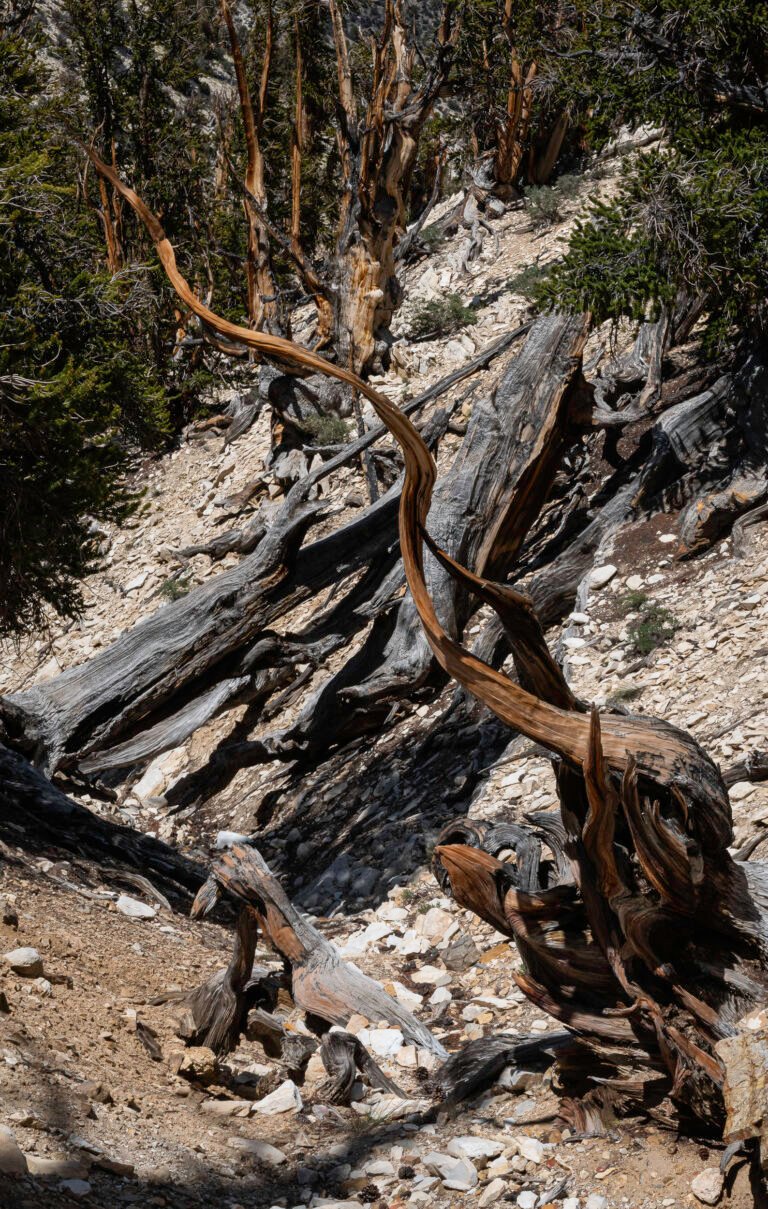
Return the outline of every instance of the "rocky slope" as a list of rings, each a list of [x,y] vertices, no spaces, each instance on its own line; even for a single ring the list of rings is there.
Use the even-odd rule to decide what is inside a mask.
[[[608,1138],[579,1138],[554,1122],[556,1103],[546,1073],[507,1071],[488,1093],[456,1109],[424,1115],[435,1061],[374,1020],[350,1022],[409,1098],[404,1117],[366,1088],[351,1109],[324,1104],[316,1059],[298,1090],[253,1038],[220,1066],[205,1052],[183,1050],[172,1005],[151,1006],[159,991],[194,986],[227,962],[232,935],[225,925],[195,922],[161,904],[146,885],[119,884],[88,860],[52,850],[33,857],[7,836],[1,890],[0,961],[0,1205],[173,1206],[427,1206],[512,1204],[531,1209],[554,1203],[569,1209],[657,1209],[704,1203],[753,1204],[744,1169],[723,1189],[717,1147],[672,1136],[638,1121],[620,1122]],[[167,795],[177,780],[199,767],[242,717],[242,709],[215,721],[183,746],[132,772],[111,802],[82,793],[88,807],[174,841],[208,861],[221,828],[252,834],[272,864],[338,948],[431,1026],[449,1050],[492,1031],[537,1032],[551,1027],[523,999],[511,978],[518,959],[505,940],[442,896],[426,866],[439,827],[455,815],[502,821],[553,806],[555,789],[547,760],[471,707],[448,785],[439,724],[454,695],[448,689],[393,717],[384,729],[325,765],[322,777],[302,779],[270,766],[247,770],[196,809],[169,813]],[[572,685],[585,699],[622,704],[684,724],[727,767],[764,746],[768,533],[755,527],[738,557],[727,540],[698,561],[676,561],[675,515],[671,512],[633,525],[604,550],[582,601],[565,628],[548,636],[562,653]],[[129,527],[104,533],[105,565],[87,581],[85,617],[25,646],[0,652],[0,693],[43,679],[84,659],[188,585],[220,572],[207,556],[177,557],[226,526],[232,497],[259,478],[257,502],[267,517],[283,487],[268,460],[268,421],[265,413],[250,431],[227,447],[215,431],[192,432],[175,452],[143,469],[144,507]],[[413,396],[527,316],[526,299],[515,290],[522,270],[557,253],[588,193],[611,187],[611,177],[583,181],[580,197],[562,202],[562,221],[538,234],[524,211],[512,210],[496,218],[467,274],[463,266],[472,236],[467,231],[409,269],[392,370],[379,383],[397,402]],[[451,337],[415,342],[407,337],[419,302],[454,291],[477,304],[477,322]],[[736,847],[762,836],[768,822],[768,786],[739,781],[732,786]],[[364,502],[363,471],[351,466],[326,486],[334,527]],[[448,465],[462,438],[450,433],[441,445],[440,467]],[[472,405],[465,386],[449,396],[460,419]],[[490,390],[501,368],[493,366],[476,388]]]

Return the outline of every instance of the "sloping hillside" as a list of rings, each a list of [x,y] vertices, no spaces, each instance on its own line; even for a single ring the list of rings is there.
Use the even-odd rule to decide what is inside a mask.
[[[358,1106],[337,1107],[322,1100],[323,1071],[313,1057],[303,1086],[286,1088],[286,1072],[253,1036],[221,1063],[178,1039],[178,1007],[150,1002],[163,991],[193,987],[229,961],[231,924],[190,922],[184,904],[163,905],[150,885],[64,848],[30,852],[19,832],[3,828],[2,953],[32,946],[39,957],[5,957],[0,972],[1,1206],[169,1206],[425,1206],[516,1204],[523,1209],[671,1208],[717,1201],[744,1209],[754,1203],[743,1168],[722,1193],[719,1143],[680,1138],[637,1120],[617,1122],[609,1137],[592,1137],[582,1118],[563,1128],[546,1071],[507,1069],[485,1093],[457,1107],[429,1109],[435,1060],[377,1020],[351,1020],[384,1069],[411,1097],[404,1112],[362,1086]],[[449,1051],[492,1032],[544,1033],[551,1025],[525,1001],[511,978],[520,961],[504,937],[444,896],[427,867],[438,831],[455,816],[509,823],[556,803],[549,761],[468,700],[456,720],[455,688],[424,684],[412,701],[395,704],[376,733],[345,745],[316,770],[274,761],[244,768],[220,787],[196,778],[220,743],[253,741],[284,728],[343,657],[338,649],[324,665],[302,667],[254,728],[243,704],[210,722],[177,748],[92,786],[70,782],[66,790],[95,813],[168,840],[207,866],[222,830],[248,835],[327,938],[433,1029]],[[759,526],[747,530],[738,554],[726,539],[695,560],[677,559],[679,503],[614,532],[598,552],[568,621],[548,634],[575,692],[598,703],[628,704],[686,726],[727,769],[762,749],[768,717],[765,684],[768,536]],[[83,619],[1,653],[0,693],[11,693],[81,662],[174,597],[237,562],[237,555],[181,554],[259,513],[267,526],[291,478],[271,463],[267,408],[246,434],[227,444],[225,431],[205,425],[189,430],[176,451],[136,471],[146,495],[137,517],[122,529],[104,529],[104,565],[85,582],[87,605]],[[584,177],[552,226],[533,230],[530,211],[514,206],[442,243],[408,267],[391,370],[376,383],[397,403],[413,398],[529,317],[521,286],[562,247],[587,198],[612,188],[611,174]],[[518,346],[438,399],[420,419],[448,407],[452,425],[438,449],[441,473],[456,458],[474,402],[492,390]],[[364,467],[352,463],[321,484],[326,510],[318,535],[354,516],[367,500]],[[761,837],[768,822],[768,787],[740,777],[731,784],[736,848]],[[412,339],[421,304],[453,293],[474,306],[476,321],[449,335]],[[618,355],[632,340],[599,332],[591,338],[585,360]],[[280,622],[281,637],[301,627],[314,605],[300,606]],[[306,1025],[289,1003],[283,1017],[300,1034]],[[481,609],[468,633],[480,637],[487,617]],[[267,1112],[260,1102],[275,1091],[281,1111]],[[599,477],[598,450],[584,480]],[[231,401],[224,390],[213,411]]]

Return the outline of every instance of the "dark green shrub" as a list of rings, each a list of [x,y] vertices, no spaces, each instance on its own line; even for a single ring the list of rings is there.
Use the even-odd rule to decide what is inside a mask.
[[[192,587],[191,578],[188,574],[180,576],[171,576],[162,582],[158,590],[159,595],[169,602],[175,601],[187,595]]]
[[[425,339],[431,337],[451,334],[468,325],[476,323],[477,319],[475,309],[465,304],[459,294],[453,293],[441,299],[432,299],[420,304],[415,308],[411,323],[411,339]]]
[[[644,605],[638,620],[628,627],[629,639],[636,653],[644,656],[661,646],[675,635],[681,624],[670,611],[662,606],[650,602]]]
[[[543,285],[548,278],[551,271],[551,265],[541,266],[537,264],[530,264],[508,280],[508,289],[512,292],[522,296],[531,302],[535,301]]]
[[[526,211],[530,219],[531,225],[535,230],[545,229],[553,225],[560,219],[562,210],[562,199],[555,188],[550,186],[534,186],[527,190],[525,196]]]
[[[350,434],[348,426],[345,420],[335,416],[318,414],[309,417],[302,425],[309,433],[317,445],[323,446],[348,443]]]
[[[739,347],[739,337],[749,331],[751,340],[765,338],[768,315],[768,135],[763,99],[768,82],[764,48],[768,5],[750,0],[694,0],[683,6],[676,0],[637,0],[630,11],[618,0],[603,0],[598,25],[586,21],[578,53],[552,66],[562,89],[571,90],[584,112],[586,143],[596,151],[622,127],[651,126],[662,133],[660,146],[625,157],[618,193],[611,201],[595,204],[573,234],[567,254],[540,292],[539,304],[592,313],[596,324],[606,320],[655,318],[662,305],[674,305],[678,297],[703,298],[706,304],[705,347],[714,355]]]
[[[630,590],[623,598],[621,602],[622,611],[624,615],[638,610],[647,603],[650,599],[647,593],[641,590]]]

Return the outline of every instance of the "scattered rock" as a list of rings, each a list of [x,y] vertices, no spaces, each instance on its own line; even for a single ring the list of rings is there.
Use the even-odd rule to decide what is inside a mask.
[[[214,1082],[218,1076],[218,1064],[216,1056],[210,1048],[203,1046],[190,1047],[181,1054],[177,1069],[177,1073],[183,1077],[200,1083],[206,1086]]]
[[[398,1002],[411,1011],[417,1010],[423,1004],[423,996],[406,988],[400,981],[394,981],[390,983],[386,983],[384,988],[388,994],[396,998]]]
[[[600,567],[594,568],[590,574],[589,579],[589,586],[595,589],[599,589],[608,584],[615,575],[617,571],[616,565],[607,564]]]
[[[481,1209],[483,1209],[501,1199],[507,1190],[508,1184],[502,1178],[496,1178],[489,1181],[485,1186],[481,1194],[478,1202]]]
[[[451,1002],[453,997],[451,993],[446,986],[438,986],[430,997],[428,1001],[431,1006],[438,1006]]]
[[[516,1202],[519,1209],[535,1209],[538,1199],[536,1192],[526,1190],[519,1193]]]
[[[244,834],[231,831],[222,830],[217,833],[215,844],[215,849],[220,850],[227,849],[237,844],[248,844],[250,841],[250,837]]]
[[[365,1164],[365,1172],[367,1176],[374,1177],[393,1177],[395,1174],[395,1169],[392,1163],[387,1160],[373,1160]]]
[[[701,1171],[691,1182],[691,1190],[699,1202],[708,1205],[713,1205],[717,1204],[722,1194],[724,1185],[724,1177],[718,1167],[708,1167]]]
[[[455,1156],[438,1152],[432,1152],[424,1157],[423,1162],[428,1171],[438,1175],[446,1188],[458,1191],[469,1191],[478,1184],[478,1176],[474,1165],[463,1158],[457,1160]]]
[[[755,786],[750,782],[737,782],[728,789],[728,794],[731,801],[741,801],[751,796],[755,790]]]
[[[375,1054],[381,1057],[387,1057],[394,1056],[404,1043],[404,1036],[400,1029],[361,1029],[358,1034],[360,1041]]]
[[[425,914],[418,917],[416,924],[416,931],[434,943],[442,940],[448,930],[454,923],[453,915],[439,907],[432,907]]]
[[[446,970],[433,966],[427,965],[414,972],[412,976],[412,981],[418,985],[430,985],[438,987],[447,985],[451,980],[451,976]]]
[[[480,953],[471,936],[467,933],[461,931],[452,937],[448,944],[440,953],[441,959],[446,967],[450,970],[458,972],[463,972],[469,969],[480,960]]]
[[[416,1068],[418,1064],[417,1051],[415,1045],[408,1045],[400,1048],[395,1055],[395,1060],[399,1066],[407,1068]]]
[[[268,1115],[275,1115],[287,1112],[300,1111],[303,1106],[302,1098],[296,1085],[292,1080],[286,1080],[281,1086],[261,1100],[253,1102],[251,1106],[253,1112]]]
[[[541,1163],[544,1157],[544,1145],[539,1140],[527,1135],[517,1135],[512,1140],[518,1151],[526,1161],[536,1164]]]
[[[244,1155],[251,1157],[272,1167],[280,1166],[288,1160],[286,1154],[277,1148],[263,1141],[256,1139],[233,1136],[228,1139],[228,1146]]]
[[[585,1209],[606,1209],[607,1205],[607,1199],[605,1196],[597,1194],[590,1194],[587,1198],[585,1205]]]
[[[43,962],[40,954],[34,947],[21,947],[5,954],[4,959],[13,971],[15,973],[23,977],[35,978],[43,976]]]
[[[87,1168],[80,1160],[67,1157],[44,1157],[31,1154],[26,1157],[29,1174],[40,1177],[58,1177],[68,1180],[81,1180],[87,1172]]]
[[[200,1109],[205,1113],[217,1116],[247,1116],[254,1107],[253,1102],[248,1100],[221,1100],[211,1099],[203,1102]]]
[[[468,1159],[481,1169],[487,1165],[489,1159],[495,1158],[501,1154],[505,1147],[505,1143],[475,1136],[461,1136],[450,1141],[447,1147],[447,1153],[456,1157]]]
[[[78,1199],[89,1195],[91,1191],[91,1184],[86,1180],[75,1178],[62,1180],[59,1185],[59,1189]]]
[[[125,917],[136,919],[149,919],[154,918],[157,914],[157,909],[127,895],[120,895],[116,904],[117,910],[121,912]]]

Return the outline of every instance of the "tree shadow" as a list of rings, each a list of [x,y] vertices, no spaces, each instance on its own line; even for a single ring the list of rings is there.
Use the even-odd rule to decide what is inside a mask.
[[[413,1137],[413,1130],[402,1123],[366,1123],[364,1118],[350,1124],[331,1109],[334,1119],[328,1123],[329,1138],[316,1144],[293,1144],[288,1162],[278,1167],[234,1159],[232,1173],[217,1173],[208,1168],[204,1157],[189,1155],[189,1170],[181,1177],[158,1178],[148,1181],[116,1177],[93,1167],[86,1177],[91,1191],[78,1202],[92,1209],[114,1209],[121,1205],[139,1209],[156,1205],[171,1209],[210,1209],[214,1206],[224,1209],[266,1209],[278,1202],[294,1205],[306,1200],[307,1191],[342,1201],[356,1198],[344,1185],[345,1169],[359,1167],[376,1147]],[[0,1187],[0,1209],[72,1209],[75,1200],[59,1181],[28,1177],[4,1177]],[[300,1118],[296,1120],[296,1135],[301,1138],[303,1124]],[[387,1197],[387,1188],[380,1187],[380,1197]],[[373,1176],[367,1183],[374,1186],[377,1180]]]

